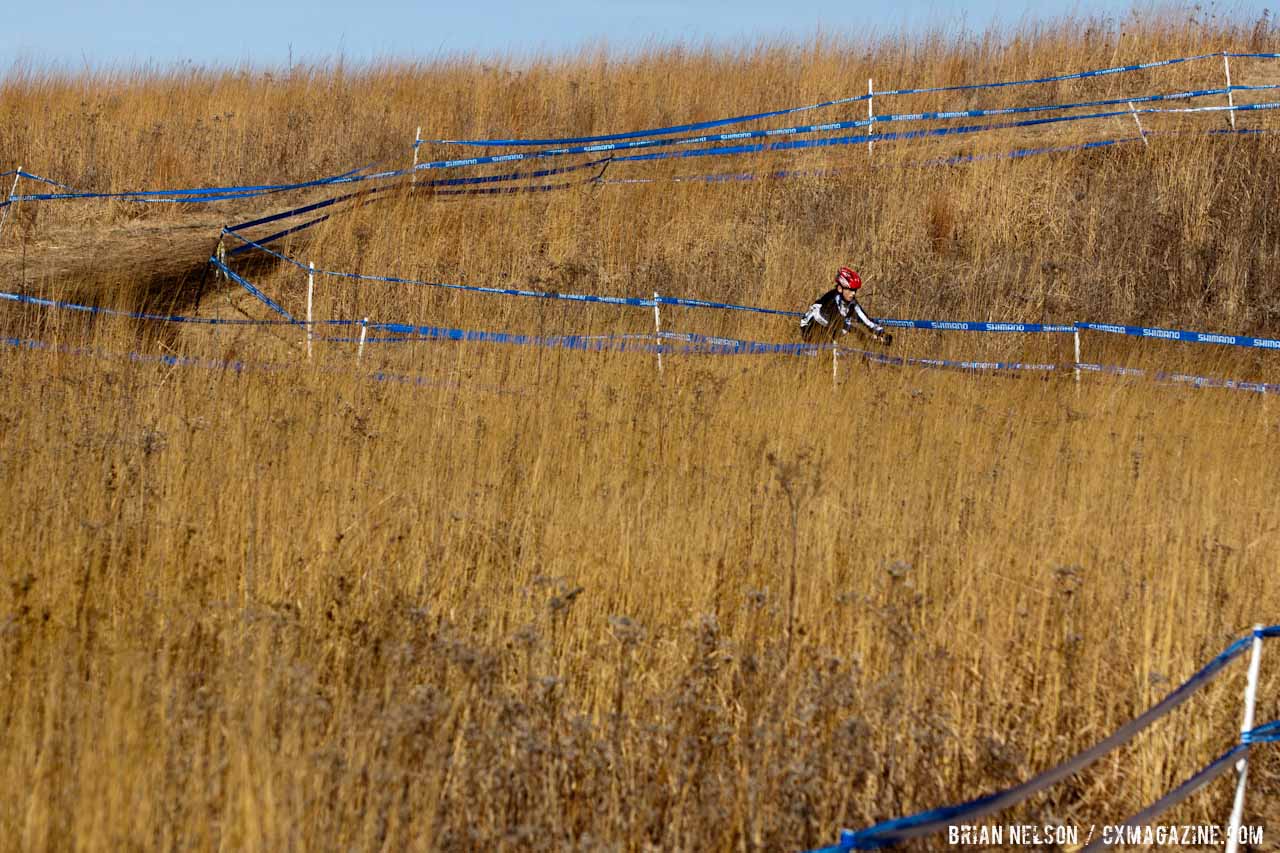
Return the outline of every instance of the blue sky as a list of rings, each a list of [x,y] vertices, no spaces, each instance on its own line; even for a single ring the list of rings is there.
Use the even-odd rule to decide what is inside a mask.
[[[429,59],[452,54],[556,53],[602,39],[623,50],[648,40],[712,40],[730,44],[763,36],[805,36],[820,28],[830,33],[882,35],[933,26],[981,30],[994,23],[1011,25],[1025,19],[1081,14],[1125,16],[1133,3],[1096,0],[1033,2],[1029,0],[980,0],[963,4],[926,0],[862,3],[845,0],[549,0],[493,0],[477,3],[370,0],[355,3],[332,0],[236,0],[200,5],[179,0],[103,0],[98,2],[46,1],[20,4],[20,14],[10,14],[0,30],[0,73],[17,60],[66,66],[194,63],[204,65],[282,66],[289,61],[317,61],[341,55],[352,61],[393,58]],[[1255,18],[1274,0],[1234,0],[1228,5],[1203,2],[1204,13]]]

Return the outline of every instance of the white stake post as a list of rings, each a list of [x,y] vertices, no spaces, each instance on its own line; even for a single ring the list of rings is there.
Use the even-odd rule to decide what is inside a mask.
[[[413,146],[413,164],[411,172],[411,186],[416,186],[416,169],[418,162],[418,155],[421,138],[421,127],[419,126],[415,132],[415,138]]]
[[[9,210],[13,206],[12,202],[16,193],[21,175],[22,166],[19,166],[17,171],[9,194],[7,198],[10,203],[5,206],[1,215],[0,213],[0,236],[2,236],[4,226]]]
[[[309,270],[306,309],[307,307],[307,330],[306,339],[308,360],[312,360],[313,322],[313,314],[314,266],[314,262],[309,262]]]
[[[836,387],[838,374],[838,351],[834,341],[832,344],[832,353],[833,389]]]
[[[1254,625],[1252,650],[1245,695],[1244,715],[1241,729],[1242,733],[1251,731],[1254,726],[1254,716],[1262,646],[1262,633],[1263,625]],[[1226,849],[1227,853],[1238,853],[1240,829],[1242,821],[1247,780],[1248,760],[1247,753],[1236,764],[1238,778],[1234,802],[1229,825],[1229,832]]]
[[[868,97],[867,101],[868,115],[868,135],[874,134],[874,122],[873,101],[874,97],[873,78],[868,78]],[[868,140],[868,154],[871,155],[873,151],[873,141]]]
[[[1236,122],[1235,111],[1229,64],[1229,58],[1224,50],[1223,57],[1229,110],[1228,113],[1233,132],[1236,128]]]
[[[1128,104],[1145,146],[1149,147],[1149,143],[1144,129],[1137,112],[1131,100]]]
[[[366,338],[368,318],[366,317],[361,320],[361,326],[357,357],[361,361],[363,353]]]
[[[225,240],[225,236],[220,236],[219,242],[216,251],[216,256],[218,261],[222,266],[217,271],[217,275],[221,277],[226,277],[223,269],[226,263]]]
[[[1080,379],[1081,350],[1079,332],[1078,328],[1074,330],[1074,350],[1075,364],[1074,373],[1075,381],[1078,386]]]
[[[663,372],[661,328],[660,321],[660,311],[659,294],[655,291],[653,295],[654,307],[655,338],[657,350],[657,361],[660,374]]]

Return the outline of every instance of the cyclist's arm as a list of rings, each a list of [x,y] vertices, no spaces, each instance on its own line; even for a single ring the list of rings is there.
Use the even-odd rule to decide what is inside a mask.
[[[855,313],[861,323],[874,334],[881,334],[884,330],[883,326],[879,325],[867,315],[855,298],[851,303]],[[847,324],[852,323],[848,319]]]

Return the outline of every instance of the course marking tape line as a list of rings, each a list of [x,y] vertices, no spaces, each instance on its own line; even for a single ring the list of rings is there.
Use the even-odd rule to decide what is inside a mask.
[[[838,851],[881,849],[907,840],[941,831],[953,824],[975,822],[982,817],[1020,802],[1078,771],[1132,738],[1141,731],[1179,706],[1211,680],[1234,659],[1251,646],[1253,639],[1251,635],[1237,640],[1193,676],[1144,713],[1124,724],[1108,737],[1064,762],[1016,786],[960,804],[933,809],[888,821],[857,831],[843,830],[838,845],[822,849],[834,853]]]
[[[450,139],[418,140],[414,146],[427,143],[491,147],[533,145],[578,144],[623,140],[703,130],[864,101],[874,97],[894,96],[991,89],[1083,79],[1157,68],[1222,56],[1222,52],[1212,53],[1054,75],[1045,77],[987,83],[874,91],[863,94],[807,105],[693,123],[604,135],[565,138],[483,139]],[[1235,57],[1278,58],[1279,54],[1240,54],[1230,53],[1225,55]]]

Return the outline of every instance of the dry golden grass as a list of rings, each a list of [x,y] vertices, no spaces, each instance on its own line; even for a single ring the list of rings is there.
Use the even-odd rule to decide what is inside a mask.
[[[0,843],[6,849],[376,849],[791,850],[833,842],[835,831],[974,796],[1021,780],[1093,743],[1166,693],[1255,622],[1280,622],[1274,399],[1122,381],[979,377],[843,362],[835,388],[826,358],[671,356],[660,376],[651,355],[444,343],[373,347],[356,363],[350,344],[319,343],[312,363],[295,331],[163,329],[6,307],[3,329],[78,351],[10,350],[0,358],[0,514],[6,519],[0,609]],[[865,270],[867,304],[877,315],[1138,322],[1277,333],[1276,142],[1192,138],[1135,148],[930,170],[908,163],[957,148],[891,146],[757,160],[845,169],[832,180],[626,186],[463,202],[403,194],[334,218],[286,247],[328,269],[613,294],[665,293],[800,308],[845,260]],[[1072,23],[1000,36],[759,47],[736,54],[667,49],[628,58],[594,55],[487,68],[474,63],[253,74],[9,75],[0,94],[1,161],[96,190],[309,177],[404,153],[418,123],[438,134],[601,132],[743,112],[860,91],[869,75],[903,86],[1018,77],[1228,48],[1275,50],[1272,31],[1160,17],[1116,29]],[[187,258],[161,270],[56,257],[73,228],[180,228],[262,210],[240,203],[231,212],[48,205],[0,243],[0,269],[30,291],[123,306],[191,305],[215,225]],[[1239,664],[1178,713],[1108,759],[1007,814],[1019,822],[1113,823],[1180,781],[1235,740],[1243,679]],[[317,314],[552,334],[645,331],[648,311],[325,282]],[[1087,336],[1088,358],[1276,380],[1274,357]],[[1070,359],[1066,340],[903,334],[900,352]],[[670,309],[669,328],[787,341],[789,320]],[[1280,834],[1280,759],[1255,751],[1247,820]],[[1230,787],[1222,781],[1170,815],[1177,822],[1226,820]],[[304,281],[285,267],[254,266],[254,280],[299,312]],[[246,361],[242,372],[135,362],[129,351]],[[250,297],[220,286],[191,311],[266,316]],[[1280,670],[1264,660],[1259,722],[1280,717]],[[1182,68],[1152,84],[1171,92],[1217,70]],[[1108,78],[1054,95],[1127,91]],[[656,166],[636,175],[691,174],[690,166]],[[418,381],[374,381],[382,367]],[[996,152],[1026,140],[984,140]]]

